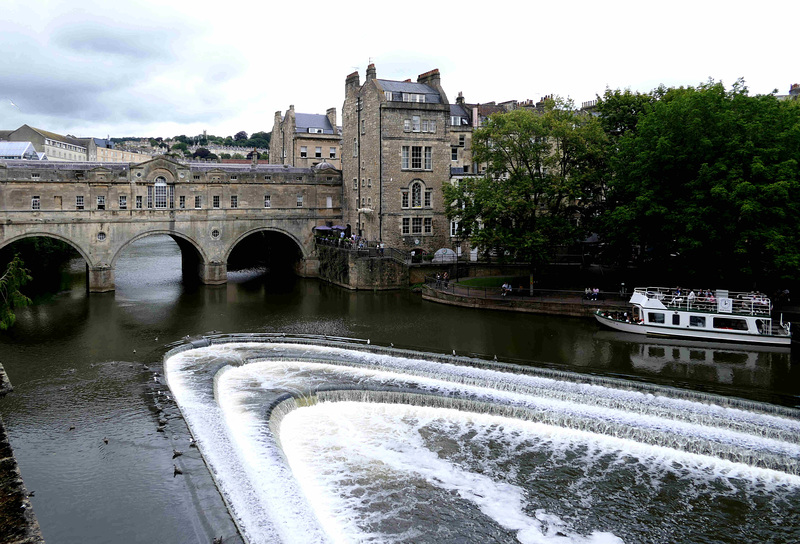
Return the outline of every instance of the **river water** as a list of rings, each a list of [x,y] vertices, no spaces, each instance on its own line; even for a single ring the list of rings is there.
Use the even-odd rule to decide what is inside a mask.
[[[591,320],[477,311],[428,303],[410,292],[351,292],[313,280],[268,278],[249,271],[232,273],[225,287],[183,285],[178,247],[167,237],[150,237],[133,246],[117,263],[115,294],[86,295],[81,262],[73,270],[71,288],[19,313],[17,327],[0,337],[0,358],[16,390],[0,402],[0,409],[46,541],[58,543],[207,542],[221,535],[226,543],[242,541],[174,400],[175,394],[214,472],[241,522],[249,520],[249,535],[270,541],[615,542],[800,542],[800,494],[796,476],[788,475],[797,456],[793,414],[770,414],[759,402],[789,408],[800,405],[800,366],[789,353],[641,341],[598,329]],[[166,364],[172,391],[164,383],[163,355],[188,338],[273,332],[369,339],[370,344],[445,354],[523,364],[532,369],[573,371],[586,380],[612,378],[612,385],[599,383],[553,410],[552,385],[517,391],[479,380],[466,386],[425,372],[379,375],[377,363],[350,364],[368,355],[346,350],[334,371],[323,365],[340,356],[325,348],[310,362],[305,355],[255,365],[233,363],[220,353],[235,348],[216,345],[176,355],[178,362],[195,353],[226,365],[227,371],[189,380]],[[584,422],[589,412],[569,416],[567,425],[441,403],[396,403],[383,398],[340,397],[285,413],[279,427],[267,433],[268,422],[257,417],[278,392],[299,392],[318,382],[382,391],[386,385],[437,397],[465,396],[484,406],[510,406],[533,413],[573,414],[570,406],[597,405],[596,398],[617,398],[620,385],[650,399],[649,384],[720,395],[717,403],[663,393],[682,406],[646,424],[625,423],[623,434],[634,442],[618,443]],[[715,461],[688,451],[664,453],[629,428],[660,429],[662,421],[683,420],[688,429],[668,432],[707,439],[742,429],[708,430],[705,422],[717,405],[753,427],[776,428],[777,436],[723,440],[749,449]],[[252,473],[270,462],[270,432],[285,452],[293,483],[285,490]],[[272,495],[273,516],[261,514],[233,498],[230,491],[252,486],[252,496]],[[303,535],[275,526],[274,512],[295,504],[295,527],[307,527]],[[626,408],[602,421],[647,419],[639,410]],[[234,450],[252,452],[251,464],[223,454],[229,439]],[[216,391],[221,403],[191,404],[192,395]],[[753,453],[775,460],[776,471],[753,462]],[[257,348],[255,354],[235,356],[234,362],[268,357]],[[399,353],[383,362],[401,366],[410,358]],[[224,422],[225,433],[212,433],[215,417]]]

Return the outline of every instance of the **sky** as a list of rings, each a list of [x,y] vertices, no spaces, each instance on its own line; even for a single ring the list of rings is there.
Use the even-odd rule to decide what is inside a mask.
[[[0,0],[0,129],[13,130],[24,124],[49,131],[83,137],[162,136],[209,134],[227,136],[240,132],[271,131],[275,113],[294,105],[297,112],[322,114],[334,106],[340,122],[346,75],[358,70],[362,83],[370,60],[376,65],[378,78],[404,80],[438,67],[446,94],[452,103],[460,91],[469,103],[533,99],[552,94],[573,99],[577,105],[603,94],[606,88],[647,92],[659,86],[696,86],[712,79],[729,86],[742,77],[751,94],[786,93],[800,78],[796,49],[800,2],[765,0],[757,2],[703,0],[662,2],[608,0],[543,2],[513,0],[479,4],[472,0],[393,3],[352,1],[252,2],[124,1]]]

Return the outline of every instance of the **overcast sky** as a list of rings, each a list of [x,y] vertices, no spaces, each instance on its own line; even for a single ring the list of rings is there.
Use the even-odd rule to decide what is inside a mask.
[[[752,94],[787,93],[791,83],[800,82],[797,46],[800,5],[796,0],[780,1],[585,1],[415,2],[277,2],[97,1],[0,0],[0,129],[15,129],[24,124],[63,134],[100,137],[197,135],[204,131],[221,136],[272,129],[274,112],[295,105],[296,112],[321,113],[334,106],[340,122],[346,76],[357,69],[363,79],[370,58],[376,65],[378,78],[404,80],[438,67],[443,86],[451,102],[462,91],[468,102],[535,99],[549,93],[572,98],[577,104],[594,98],[608,87],[647,91],[659,86],[697,85],[712,78],[729,86],[742,76]]]

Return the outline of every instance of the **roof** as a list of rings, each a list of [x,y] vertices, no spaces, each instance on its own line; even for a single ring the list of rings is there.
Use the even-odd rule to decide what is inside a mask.
[[[334,127],[332,127],[327,115],[316,114],[295,113],[295,120],[296,132],[308,132],[308,128],[320,128],[323,130],[323,134],[334,134]]]
[[[422,94],[426,95],[426,103],[441,103],[441,98],[438,91],[425,84],[406,81],[400,81],[377,79],[378,84],[387,92],[398,93],[405,93]]]
[[[40,129],[34,127],[28,126],[32,130],[33,130],[46,137],[52,140],[56,140],[69,143],[77,146],[86,147],[84,143],[74,138],[47,131]]]
[[[8,157],[33,158],[38,156],[34,147],[31,142],[8,142],[2,141],[0,144],[0,157]]]
[[[5,140],[7,140],[9,136],[12,132],[15,132],[12,130],[0,130],[0,141]]]

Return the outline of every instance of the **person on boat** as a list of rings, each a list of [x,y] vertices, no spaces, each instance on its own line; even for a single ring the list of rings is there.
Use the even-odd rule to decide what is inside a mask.
[[[692,305],[695,300],[696,296],[693,290],[690,290],[689,294],[687,296],[687,308],[691,308]]]

